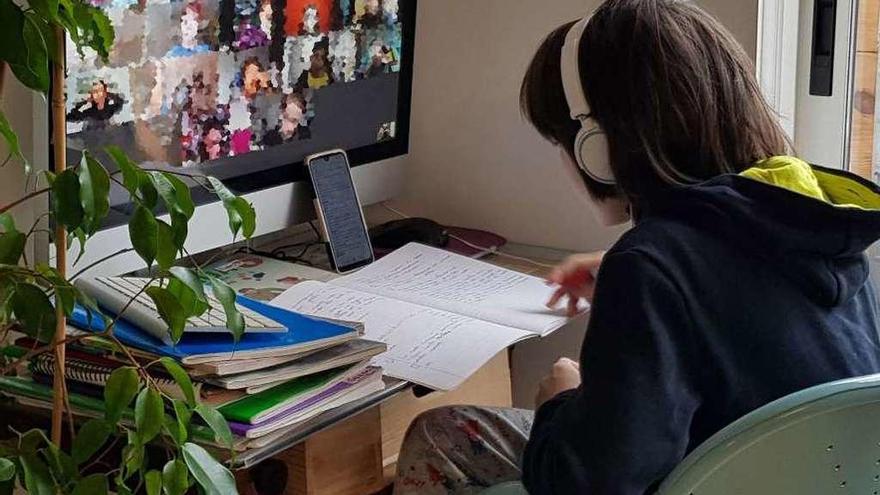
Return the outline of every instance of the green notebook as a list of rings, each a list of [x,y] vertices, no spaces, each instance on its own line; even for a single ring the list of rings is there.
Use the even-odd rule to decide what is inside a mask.
[[[294,406],[320,394],[346,378],[352,373],[367,366],[365,362],[358,365],[343,367],[295,379],[259,393],[245,397],[218,409],[227,420],[244,423],[255,424],[286,409]]]

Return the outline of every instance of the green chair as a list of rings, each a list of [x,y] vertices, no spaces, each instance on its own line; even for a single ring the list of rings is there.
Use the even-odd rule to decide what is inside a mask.
[[[792,394],[765,406],[739,420],[712,437],[688,456],[665,480],[658,493],[664,495],[746,495],[775,494],[820,495],[858,493],[864,495],[880,495],[880,374],[825,384]]]
[[[767,405],[747,415],[716,434],[690,454],[667,478],[658,491],[659,495],[826,495],[855,493],[863,495],[880,495],[880,374],[820,385],[788,396]],[[506,483],[482,492],[487,495],[521,495],[527,493],[519,483]]]
[[[529,495],[521,483],[515,482],[509,482],[507,483],[499,484],[481,492],[481,495]]]

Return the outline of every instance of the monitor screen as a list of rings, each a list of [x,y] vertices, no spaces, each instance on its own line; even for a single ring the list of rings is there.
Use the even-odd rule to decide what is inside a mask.
[[[73,43],[67,42],[67,121],[68,153],[73,163],[84,149],[97,154],[108,145],[116,145],[144,167],[210,174],[223,180],[239,194],[305,178],[302,161],[307,155],[334,148],[346,149],[354,166],[407,152],[416,0],[91,0],[107,12],[117,34],[109,59],[105,62],[92,52],[77,54]],[[114,210],[125,212],[127,197],[121,189],[113,192]]]

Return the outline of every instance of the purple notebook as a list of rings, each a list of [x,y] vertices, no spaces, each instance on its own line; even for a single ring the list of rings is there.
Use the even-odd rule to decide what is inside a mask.
[[[381,371],[375,368],[368,368],[368,369],[349,380],[343,381],[327,389],[320,393],[282,410],[258,423],[251,424],[229,421],[230,428],[234,434],[245,437],[247,433],[252,430],[265,427],[274,423],[278,423],[300,414],[312,407],[316,405],[339,396],[353,388],[360,385],[378,373],[381,377]]]

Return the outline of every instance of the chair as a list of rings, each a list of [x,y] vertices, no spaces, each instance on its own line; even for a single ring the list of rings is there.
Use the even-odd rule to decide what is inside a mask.
[[[880,374],[820,385],[782,398],[747,415],[716,434],[691,453],[667,478],[658,490],[658,495],[823,495],[856,493],[864,495],[880,495]],[[527,493],[519,483],[506,483],[482,492],[487,495],[521,495]]]
[[[529,495],[521,483],[515,482],[509,482],[507,483],[499,484],[481,492],[481,495]]]
[[[659,490],[660,495],[713,495],[778,494],[819,495],[856,493],[866,495],[880,495],[880,374],[821,385],[788,396],[767,405],[735,422],[712,437],[690,454],[667,478]]]

